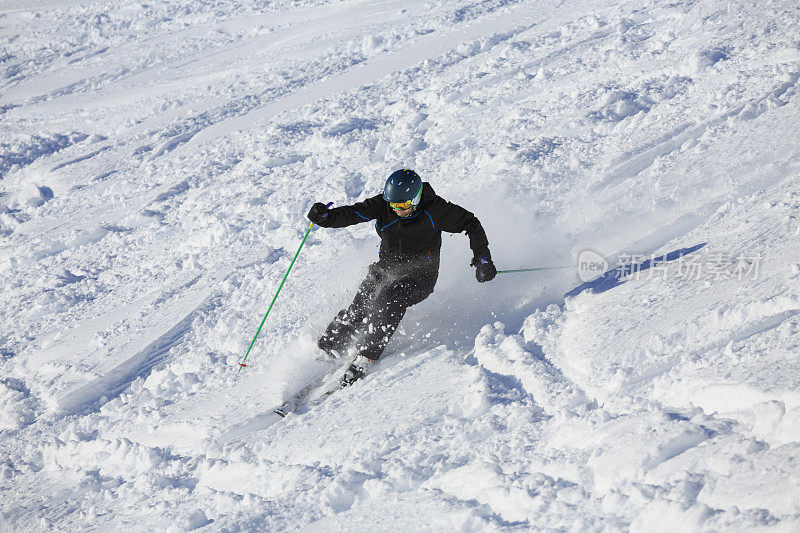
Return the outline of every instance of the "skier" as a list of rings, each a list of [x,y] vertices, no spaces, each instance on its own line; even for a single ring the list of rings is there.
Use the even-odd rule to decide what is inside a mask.
[[[477,218],[470,212],[439,197],[428,182],[423,182],[414,170],[402,169],[392,173],[386,181],[383,193],[354,204],[330,209],[323,203],[314,203],[307,217],[321,227],[339,228],[373,220],[381,242],[378,261],[371,265],[350,306],[340,311],[328,326],[317,345],[331,357],[336,357],[356,342],[357,355],[340,382],[343,387],[364,376],[371,364],[378,360],[408,308],[426,299],[433,291],[438,277],[442,239],[441,232],[467,233],[473,253],[471,265],[476,267],[476,278],[481,283],[495,278],[497,271],[492,260],[485,231]]]

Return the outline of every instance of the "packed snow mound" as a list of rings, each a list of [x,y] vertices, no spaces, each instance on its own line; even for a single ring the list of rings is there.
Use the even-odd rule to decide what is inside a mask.
[[[0,96],[0,268],[0,531],[61,529],[266,530],[490,531],[512,529],[592,531],[799,530],[800,526],[800,156],[800,49],[797,2],[593,2],[437,0],[206,2],[93,2],[67,6],[43,0],[8,2],[1,10]],[[309,224],[304,215],[316,200],[343,205],[377,194],[396,168],[413,168],[444,197],[476,213],[486,230],[498,269],[572,265],[581,257],[602,261],[596,279],[572,268],[502,275],[485,285],[475,282],[465,235],[446,236],[437,292],[408,312],[382,359],[362,381],[275,423],[270,410],[325,372],[314,343],[329,319],[347,303],[378,252],[372,225],[313,230],[242,371],[238,365]]]

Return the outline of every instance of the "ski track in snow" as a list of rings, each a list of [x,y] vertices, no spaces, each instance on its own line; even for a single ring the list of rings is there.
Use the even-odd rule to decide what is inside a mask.
[[[0,281],[4,289],[0,322],[0,531],[87,529],[249,531],[275,530],[482,531],[508,530],[635,531],[797,530],[800,526],[800,364],[800,248],[800,190],[799,7],[793,2],[534,2],[529,0],[269,1],[250,6],[230,1],[150,4],[97,2],[72,6],[44,0],[0,5]],[[581,284],[571,271],[500,276],[489,284],[475,283],[465,236],[445,236],[440,280],[432,297],[409,310],[384,359],[360,382],[279,421],[270,410],[323,373],[313,342],[330,317],[348,302],[376,251],[372,225],[313,231],[242,373],[239,362],[308,225],[304,216],[313,201],[352,202],[378,192],[390,170],[414,167],[445,197],[477,213],[486,229],[499,268],[572,264],[585,247],[618,261],[626,254],[640,254],[639,272],[612,267],[603,280]],[[740,256],[759,272],[739,278],[682,276],[692,261],[734,266]]]
[[[196,315],[207,305],[208,299],[204,301],[172,327],[140,351],[94,381],[70,393],[59,402],[61,414],[86,414],[91,408],[98,408],[108,401],[117,397],[119,393],[128,388],[135,379],[147,376],[152,368],[161,363],[169,353],[170,349],[176,346],[191,328],[191,324]],[[184,307],[188,302],[181,300],[179,306]]]

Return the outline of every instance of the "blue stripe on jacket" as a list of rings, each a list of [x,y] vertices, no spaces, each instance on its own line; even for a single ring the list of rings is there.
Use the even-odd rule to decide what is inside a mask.
[[[436,228],[431,216],[427,210],[425,210],[425,212],[428,216],[431,222],[433,229],[436,230]]]
[[[380,231],[382,231],[393,224],[399,221],[401,219],[398,219],[394,221],[381,228]]]

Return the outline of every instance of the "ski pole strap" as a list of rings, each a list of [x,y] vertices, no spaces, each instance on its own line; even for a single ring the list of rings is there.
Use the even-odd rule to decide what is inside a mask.
[[[572,264],[567,266],[562,266],[542,267],[521,269],[501,270],[496,271],[498,274],[536,271],[553,270],[558,269],[573,268]]]

